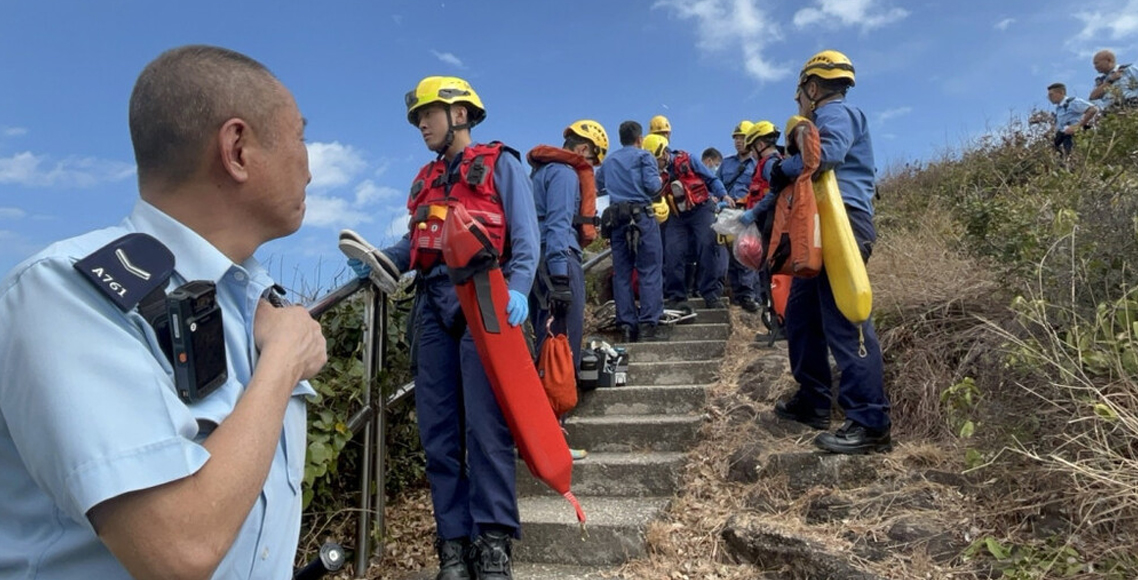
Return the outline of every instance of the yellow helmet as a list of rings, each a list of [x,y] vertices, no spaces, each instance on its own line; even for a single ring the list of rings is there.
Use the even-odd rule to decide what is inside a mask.
[[[744,120],[736,125],[732,133],[732,137],[741,136],[745,136],[754,124],[750,121]]]
[[[746,133],[744,141],[746,147],[750,147],[759,139],[765,137],[772,137],[777,141],[780,134],[772,122],[765,120],[761,120],[753,124]]]
[[[470,128],[485,120],[486,111],[479,97],[468,82],[458,77],[438,76],[432,76],[422,79],[414,90],[408,92],[405,97],[408,121],[414,126],[418,126],[418,110],[433,103],[443,103],[447,104],[464,103],[470,106],[468,122]]]
[[[669,143],[667,138],[658,134],[651,134],[643,138],[642,148],[650,152],[655,158],[661,158],[667,150]]]
[[[671,128],[669,120],[664,115],[657,115],[652,117],[649,123],[649,133],[671,132]]]
[[[853,87],[855,83],[855,76],[854,67],[850,59],[840,52],[833,50],[825,50],[816,54],[807,61],[800,72],[799,84],[803,83],[809,76],[813,75],[825,79],[848,79]]]
[[[662,197],[657,201],[653,202],[651,205],[656,219],[658,223],[662,223],[666,221],[670,215],[670,209],[666,200]]]
[[[563,137],[567,138],[573,134],[590,141],[597,148],[597,164],[601,163],[606,155],[609,144],[607,133],[603,127],[598,122],[591,120],[579,120],[570,124],[563,132]]]

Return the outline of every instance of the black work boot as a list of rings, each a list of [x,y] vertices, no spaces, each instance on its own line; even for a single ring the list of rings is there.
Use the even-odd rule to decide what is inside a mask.
[[[470,547],[470,541],[466,538],[446,540],[437,537],[435,544],[440,564],[440,569],[435,580],[469,580],[472,576],[465,556]]]
[[[873,452],[888,452],[892,450],[890,431],[889,426],[882,430],[870,429],[851,420],[846,420],[842,426],[834,433],[822,433],[817,436],[814,441],[815,446],[825,451],[842,454],[867,454]]]
[[[512,580],[511,563],[511,539],[508,534],[498,531],[487,531],[478,537],[471,546],[471,561],[475,580]]]
[[[620,325],[623,344],[624,343],[636,343],[639,339],[637,329],[635,326],[625,325]]]
[[[830,414],[829,409],[817,409],[810,406],[797,397],[793,397],[788,401],[780,401],[775,404],[774,409],[775,414],[784,419],[798,422],[819,430],[827,430],[830,425]]]
[[[725,309],[726,305],[721,298],[713,298],[709,299],[705,298],[704,303],[706,309]]]
[[[749,313],[755,313],[759,312],[760,308],[759,304],[752,298],[748,296],[746,296],[738,300],[738,305],[745,311]]]
[[[655,324],[645,323],[641,323],[638,330],[639,340],[647,342],[660,341],[667,340],[665,334],[659,326]]]

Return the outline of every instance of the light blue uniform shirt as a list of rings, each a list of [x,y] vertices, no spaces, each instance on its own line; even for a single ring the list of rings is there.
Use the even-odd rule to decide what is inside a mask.
[[[697,158],[689,155],[691,167],[694,173],[702,179],[708,188],[711,198],[716,199],[721,199],[728,193],[722,181]],[[667,171],[670,179],[676,179],[675,168],[675,162],[676,156],[684,152],[680,150],[671,150],[672,157],[667,166]]]
[[[580,182],[575,169],[563,163],[554,162],[543,165],[534,171],[532,178],[535,209],[538,217],[545,261],[550,276],[568,276],[568,261],[573,253],[572,259],[578,259],[581,250],[573,224],[573,218],[577,213],[580,203]]]
[[[741,161],[737,154],[725,157],[716,174],[731,197],[736,201],[741,200],[747,196],[755,167],[755,160],[749,156]]]
[[[864,112],[838,98],[819,107],[814,112],[814,123],[818,128],[821,145],[821,171],[833,169],[844,204],[873,215],[873,197],[875,190],[875,167],[873,151],[867,121]],[[781,164],[782,172],[792,179],[800,174],[803,166],[800,153],[785,159]]]
[[[496,190],[501,199],[510,241],[510,258],[502,267],[503,273],[508,281],[508,289],[529,295],[536,272],[540,249],[539,233],[530,180],[520,160],[511,153],[503,151],[495,163],[493,177]],[[402,272],[406,272],[410,267],[410,234],[408,233],[392,246],[382,250]],[[448,168],[449,173],[458,172],[462,155],[456,155]],[[429,278],[447,275],[446,267],[441,265],[431,270]]]
[[[1093,106],[1089,101],[1072,96],[1067,96],[1059,104],[1055,105],[1055,110],[1053,116],[1056,124],[1056,128],[1059,132],[1071,125],[1077,124],[1082,118],[1086,111]]]
[[[126,493],[165,484],[196,473],[211,456],[202,444],[212,427],[226,419],[241,396],[256,364],[253,323],[259,297],[273,282],[255,258],[237,266],[195,232],[141,200],[122,224],[56,243],[13,269],[0,283],[0,287],[0,432],[0,578],[123,580],[131,578],[95,534],[86,514],[94,505]],[[190,280],[214,281],[223,317],[229,381],[203,400],[188,406],[176,396],[171,368],[150,327],[136,310],[124,313],[73,268],[73,264],[113,240],[132,232],[148,233],[165,244],[177,260],[168,291]],[[306,382],[299,383],[287,408],[281,436],[264,488],[213,578],[290,578],[298,540],[306,443],[306,396],[315,394]]]
[[[1107,77],[1117,71],[1121,71],[1121,76],[1108,86],[1102,98],[1098,99],[1101,107],[1106,108],[1119,98],[1123,101],[1138,98],[1138,70],[1132,65],[1120,65],[1109,73],[1096,77],[1095,82],[1096,87],[1106,83]]]
[[[596,173],[596,184],[599,195],[609,195],[611,203],[633,202],[647,205],[661,191],[662,183],[657,163],[651,153],[633,145],[626,145],[606,156],[600,168]]]

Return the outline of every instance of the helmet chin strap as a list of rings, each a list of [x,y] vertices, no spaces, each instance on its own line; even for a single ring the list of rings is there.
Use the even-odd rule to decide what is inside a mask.
[[[436,151],[437,155],[437,159],[442,159],[453,143],[454,139],[454,134],[455,130],[468,129],[472,126],[469,121],[462,124],[455,124],[452,118],[450,106],[446,106],[446,117],[448,126],[445,138],[443,143]]]

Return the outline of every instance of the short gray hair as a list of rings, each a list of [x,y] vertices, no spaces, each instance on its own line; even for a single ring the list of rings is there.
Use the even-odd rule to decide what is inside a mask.
[[[129,124],[140,183],[151,177],[159,177],[173,184],[183,183],[197,170],[209,141],[220,126],[231,118],[238,117],[259,128],[264,139],[272,139],[271,113],[283,102],[278,89],[279,81],[263,64],[245,55],[218,46],[188,45],[166,51],[146,66],[138,78],[132,92],[129,108]]]

